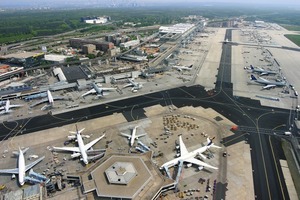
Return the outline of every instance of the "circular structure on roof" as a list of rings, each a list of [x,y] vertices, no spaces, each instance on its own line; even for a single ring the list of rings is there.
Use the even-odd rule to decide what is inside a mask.
[[[127,185],[133,178],[137,176],[137,172],[134,166],[131,162],[115,162],[115,163],[105,170],[105,173],[109,183],[112,184],[122,184]]]

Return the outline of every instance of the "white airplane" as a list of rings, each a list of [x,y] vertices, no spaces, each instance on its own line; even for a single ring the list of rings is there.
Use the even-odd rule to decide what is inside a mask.
[[[277,86],[286,86],[287,83],[284,81],[270,81],[261,77],[260,76],[258,80],[254,75],[251,75],[251,76],[250,80],[260,84],[266,85],[262,88],[265,89],[269,89],[273,88]]]
[[[265,70],[259,67],[254,68],[251,64],[250,66],[250,70],[249,68],[250,72],[255,73],[259,73],[261,77],[262,76],[272,74],[278,74],[278,72],[273,71]]]
[[[26,172],[32,168],[46,157],[44,156],[27,165],[25,165],[25,161],[24,154],[29,148],[24,149],[23,152],[19,147],[18,156],[18,167],[13,169],[6,169],[0,170],[0,173],[13,174],[13,175],[18,174],[18,180],[20,185],[22,186],[27,181],[27,177],[25,175]]]
[[[50,91],[51,90],[47,90],[47,97],[42,99],[41,101],[37,102],[30,106],[31,107],[33,107],[40,104],[44,103],[48,103],[48,105],[44,106],[42,109],[42,110],[47,108],[49,107],[53,107],[54,105],[54,101],[57,100],[64,100],[65,98],[66,97],[56,96],[58,97],[53,97]]]
[[[12,105],[10,104],[10,100],[7,100],[4,106],[0,107],[0,114],[7,114],[13,111],[9,109],[13,108],[20,107],[24,105]]]
[[[163,164],[160,168],[161,169],[173,167],[175,165],[179,164],[180,161],[190,163],[186,166],[190,167],[193,163],[194,164],[200,167],[201,166],[210,168],[215,169],[219,169],[215,167],[205,163],[206,162],[199,161],[201,160],[194,158],[199,155],[204,159],[206,159],[206,158],[202,153],[208,150],[210,147],[221,148],[213,144],[212,140],[208,138],[207,139],[207,145],[197,149],[189,153],[185,145],[182,140],[182,138],[183,137],[179,136],[179,142],[180,152],[180,156],[174,159]]]
[[[107,88],[99,87],[97,84],[93,83],[92,84],[93,89],[92,89],[85,93],[80,96],[83,97],[90,94],[95,94],[96,92],[97,96],[97,97],[101,97],[105,95],[107,95],[103,92],[106,91],[116,90],[116,88]]]
[[[89,150],[90,148],[105,136],[105,134],[98,138],[85,145],[83,142],[83,140],[81,134],[80,134],[82,130],[78,131],[77,126],[76,127],[76,135],[77,139],[78,147],[53,147],[54,150],[69,151],[73,152],[74,153],[70,156],[73,158],[75,158],[81,156],[81,160],[87,165],[89,162],[89,160],[91,160],[95,159],[99,157],[99,155],[93,156],[94,157],[90,157],[87,155],[89,152],[93,152],[93,150]]]
[[[189,65],[191,66],[174,66],[171,68],[177,69],[175,70],[182,72],[180,71],[187,70],[192,70],[193,65]]]
[[[137,138],[147,135],[147,133],[137,135],[136,133],[138,126],[135,126],[132,130],[132,131],[131,135],[124,133],[120,133],[121,135],[127,137],[130,141],[130,146],[133,146],[135,139],[139,139]]]
[[[124,88],[128,87],[132,87],[132,92],[135,92],[143,87],[142,83],[138,83],[133,80],[135,79],[128,79],[129,82],[130,83],[122,87]]]

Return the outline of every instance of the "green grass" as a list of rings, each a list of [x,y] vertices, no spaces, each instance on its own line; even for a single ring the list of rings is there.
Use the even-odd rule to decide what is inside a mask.
[[[300,35],[296,35],[286,34],[288,35],[283,35],[290,40],[298,46],[300,46]]]
[[[284,141],[282,141],[282,147],[288,164],[288,168],[289,168],[293,181],[298,197],[299,200],[300,198],[300,176],[298,172],[298,170],[296,166],[295,161],[292,154],[290,149],[292,148],[290,144],[288,142]]]
[[[281,24],[281,26],[290,31],[300,31],[300,26],[294,25],[285,25]]]

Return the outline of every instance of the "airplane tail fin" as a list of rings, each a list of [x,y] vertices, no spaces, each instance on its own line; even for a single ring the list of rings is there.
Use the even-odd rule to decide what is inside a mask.
[[[251,80],[257,80],[257,78],[253,75],[251,73]]]
[[[29,147],[26,148],[22,150],[23,154],[25,154],[29,149]]]
[[[80,130],[79,131],[76,123],[76,134],[81,134],[81,132],[86,128],[84,128]]]
[[[254,69],[253,65],[250,65],[250,69],[254,70],[252,69]]]
[[[207,146],[209,146],[213,144],[212,140],[208,137],[207,138]]]
[[[15,155],[13,156],[19,156],[20,153],[18,152],[22,152],[24,154],[28,151],[29,147],[26,148],[22,150],[21,149],[19,146],[19,151],[15,151],[11,152]]]
[[[213,140],[215,138],[214,136],[211,140],[208,136],[207,141],[207,146],[209,147],[220,148],[222,148],[216,145],[214,145]]]

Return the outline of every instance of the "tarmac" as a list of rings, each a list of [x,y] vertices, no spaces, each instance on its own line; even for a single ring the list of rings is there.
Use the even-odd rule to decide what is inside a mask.
[[[135,125],[139,125],[138,132],[140,133],[145,131],[148,135],[144,138],[140,138],[142,142],[150,146],[156,153],[160,151],[164,153],[164,157],[159,157],[153,161],[159,166],[168,160],[173,158],[175,154],[173,150],[175,146],[175,140],[178,140],[178,135],[182,133],[188,150],[199,148],[199,143],[205,144],[206,138],[200,133],[205,132],[211,137],[216,137],[216,144],[221,145],[217,143],[222,137],[232,134],[229,130],[233,123],[228,120],[212,109],[185,107],[178,109],[172,109],[171,113],[169,107],[153,106],[154,107],[145,108],[147,119],[140,120],[130,123],[127,122],[122,114],[115,114],[105,117],[85,121],[76,123],[79,129],[86,128],[83,133],[91,135],[91,138],[84,141],[87,142],[105,133],[106,135],[104,140],[95,145],[95,149],[104,148],[107,141],[114,141],[109,145],[109,149],[117,153],[121,151],[126,152],[130,150],[127,139],[119,135],[120,132],[127,131]],[[13,150],[21,144],[25,147],[30,145],[30,153],[37,152],[46,152],[46,158],[33,169],[40,173],[48,168],[46,162],[51,162],[53,155],[48,149],[54,146],[62,146],[63,142],[69,134],[68,131],[74,131],[74,124],[62,126],[58,128],[54,128],[18,136],[4,142],[1,147],[1,151],[8,150],[7,155]],[[225,171],[223,175],[219,175],[218,171],[208,170],[199,171],[193,168],[184,168],[179,186],[180,191],[195,188],[197,184],[201,192],[193,194],[196,196],[203,196],[210,193],[205,191],[205,186],[197,182],[201,178],[213,180],[218,180],[218,176],[228,176]],[[164,116],[170,116],[173,115],[180,116],[179,120],[196,124],[200,127],[194,131],[187,131],[187,128],[181,128],[176,131],[172,131],[172,135],[166,136],[161,136],[164,130],[162,120]],[[87,168],[78,163],[78,161],[66,160],[64,165],[60,167],[70,174],[79,172],[89,168],[89,165]],[[223,150],[212,150],[214,157],[207,162],[212,165],[222,167],[218,165]],[[16,160],[12,158],[1,158],[0,163],[4,168],[8,168],[14,165]],[[4,183],[12,190],[18,188],[15,180],[9,181],[9,177],[1,179],[0,184]],[[62,194],[60,198],[69,196],[69,192],[64,191],[53,196],[53,200],[57,198],[56,195]],[[69,157],[69,153],[59,153],[58,158],[61,162],[65,157]],[[236,161],[229,162],[238,162],[245,155],[241,155],[242,157],[235,156]],[[158,148],[154,148],[149,144],[156,141]],[[237,171],[236,166],[240,166],[236,164],[228,171]],[[215,119],[219,115],[223,120],[217,123]],[[75,188],[70,188],[70,194],[74,193]],[[238,187],[234,182],[229,186]],[[50,167],[49,173],[52,171]],[[177,193],[172,195],[178,195]]]
[[[85,132],[92,135],[92,139],[105,133],[107,138],[95,145],[95,148],[105,148],[107,141],[114,141],[109,147],[117,152],[130,151],[126,138],[120,137],[117,133],[130,129],[137,123],[142,124],[140,131],[145,131],[150,135],[141,141],[150,144],[157,139],[158,147],[155,151],[163,150],[164,156],[154,161],[159,165],[172,158],[176,154],[173,150],[178,134],[188,134],[184,140],[189,150],[197,149],[200,143],[204,143],[205,139],[201,132],[209,133],[209,136],[217,138],[217,143],[224,138],[231,136],[232,132],[228,131],[234,124],[212,109],[204,109],[200,107],[188,107],[176,108],[171,99],[167,93],[162,95],[165,100],[165,106],[158,105],[144,108],[147,119],[141,120],[131,113],[131,118],[139,121],[130,122],[125,114],[114,114],[99,118],[83,121],[79,120],[76,124],[81,128],[86,127]],[[199,187],[201,193],[194,193],[193,197],[206,195],[214,195],[213,191],[206,193],[206,184],[198,184],[199,178],[210,179],[210,184],[215,180],[223,184],[227,184],[226,198],[239,199],[255,199],[251,164],[253,165],[250,154],[252,150],[243,140],[219,151],[213,151],[214,158],[208,160],[210,164],[218,166],[222,170],[215,172],[203,170],[199,172],[192,167],[183,169],[178,189],[182,191]],[[188,49],[197,50],[190,54],[179,55],[180,61],[184,66],[190,64],[190,59],[195,62],[193,72],[179,72],[172,70],[164,75],[158,74],[154,80],[147,80],[144,87],[136,94],[131,94],[130,89],[122,89],[124,96],[114,93],[100,101],[110,107],[109,100],[121,100],[129,96],[136,96],[161,90],[163,88],[169,88],[186,84],[188,79],[204,86],[206,90],[215,88],[216,79],[212,78],[217,74],[220,61],[222,44],[225,34],[225,29],[219,28],[209,28],[209,38],[195,38],[194,42],[201,42],[200,49],[192,44],[188,45]],[[262,105],[285,108],[289,108],[298,104],[297,100],[281,93],[282,89],[267,90],[261,91],[260,86],[248,84],[248,74],[244,67],[250,64],[264,66],[268,63],[261,63],[263,49],[244,46],[232,46],[231,62],[232,66],[231,74],[233,85],[234,96],[242,96],[260,100]],[[47,147],[55,145],[62,146],[70,130],[74,130],[74,124],[70,124],[14,137],[0,143],[0,151],[8,150],[7,155],[20,146],[24,147],[31,146],[30,153],[41,152],[45,153],[46,158],[35,169],[40,173],[48,168],[46,164],[53,160],[53,155]],[[160,135],[163,131],[162,121],[163,115],[188,115],[196,118],[199,129],[193,136],[188,132],[177,132],[167,139],[160,140]],[[300,85],[296,68],[299,60],[296,52],[278,49],[270,48],[274,58],[279,61],[283,73],[287,80],[294,85]],[[64,166],[66,171],[70,173],[86,170],[78,161],[66,160]],[[8,168],[15,166],[16,160],[7,156],[0,159],[1,168]],[[283,35],[278,34],[274,31],[268,31],[275,43],[288,45],[289,42],[284,43]],[[16,181],[10,181],[9,176],[3,176],[0,181],[12,189],[17,188]],[[248,39],[241,35],[239,30],[233,30],[232,36],[234,41],[244,41]],[[80,101],[87,106],[100,103],[92,96]],[[256,98],[257,94],[281,98],[279,102]],[[52,113],[60,113],[59,109],[64,107],[64,103],[58,103],[58,108]],[[58,154],[59,159],[63,160],[69,154]],[[226,150],[229,154],[225,159],[221,154]],[[221,116],[222,122],[216,121],[216,116]],[[79,192],[72,187],[69,191],[74,193]],[[172,197],[178,197],[178,193],[174,194],[168,193]],[[183,121],[194,121],[183,117]],[[79,92],[74,92],[75,96],[80,96]],[[222,164],[227,164],[225,171]],[[186,95],[193,96],[184,90]],[[6,115],[5,120],[11,120]]]

